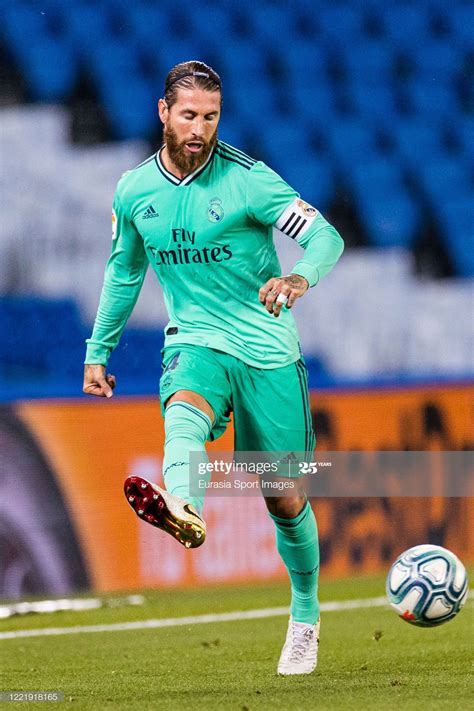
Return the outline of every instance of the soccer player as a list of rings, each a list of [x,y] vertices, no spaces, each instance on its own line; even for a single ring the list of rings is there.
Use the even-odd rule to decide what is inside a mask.
[[[307,372],[290,308],[333,267],[344,249],[339,233],[270,168],[217,138],[222,99],[220,76],[203,62],[191,61],[176,65],[168,74],[158,108],[164,128],[164,144],[158,152],[121,177],[115,195],[112,218],[113,241],[92,336],[88,341],[83,390],[92,395],[111,398],[116,379],[105,368],[137,300],[149,263],[161,284],[170,320],[165,331],[160,397],[165,426],[164,489],[139,477],[129,477],[124,486],[129,503],[143,520],[164,530],[188,548],[203,544],[207,530],[202,516],[203,496],[191,495],[189,452],[205,452],[205,442],[220,437],[233,411],[236,451],[269,451],[312,452],[315,444],[308,399]],[[319,638],[319,611],[318,594],[319,550],[315,516],[302,488],[298,484],[294,495],[265,497],[266,505],[276,528],[276,543],[291,580],[291,613],[286,641],[278,665],[279,674],[308,674],[316,667]],[[274,226],[299,244],[305,251],[289,275],[282,276],[272,236]]]

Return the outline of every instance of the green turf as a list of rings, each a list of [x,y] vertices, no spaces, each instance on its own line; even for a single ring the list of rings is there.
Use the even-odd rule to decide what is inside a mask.
[[[77,709],[112,710],[164,709],[171,711],[192,708],[203,710],[306,709],[330,710],[347,709],[444,709],[466,709],[471,707],[472,689],[469,685],[469,655],[472,644],[473,607],[470,600],[458,618],[439,628],[419,629],[402,622],[389,608],[377,608],[325,613],[322,620],[320,662],[315,673],[307,677],[281,678],[276,676],[276,665],[286,630],[286,618],[280,617],[259,620],[217,623],[165,629],[87,634],[2,641],[2,689],[61,690],[65,692],[67,705]],[[3,621],[0,630],[102,623],[284,605],[288,602],[287,585],[264,585],[250,587],[203,588],[194,591],[144,592],[148,602],[142,607],[111,608],[85,612],[32,616]],[[383,578],[361,578],[348,581],[322,581],[322,600],[330,600],[383,595]],[[27,708],[63,708],[62,704],[30,703]]]
[[[214,612],[223,612],[231,610],[244,610],[289,605],[289,583],[284,582],[275,584],[209,587],[204,586],[190,590],[175,589],[158,591],[151,590],[135,591],[126,591],[101,597],[113,601],[115,597],[119,599],[129,594],[144,594],[147,605],[135,607],[127,606],[110,607],[99,611],[63,612],[57,614],[18,616],[4,621],[0,620],[0,631],[5,630],[86,624],[106,623],[145,619],[157,617],[173,617]],[[384,595],[384,577],[354,577],[349,580],[322,580],[320,587],[320,601],[341,600],[378,596]],[[81,597],[94,597],[89,592]]]

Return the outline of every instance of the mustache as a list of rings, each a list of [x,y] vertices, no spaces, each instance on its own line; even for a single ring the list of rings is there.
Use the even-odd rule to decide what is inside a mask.
[[[207,141],[203,138],[199,137],[193,137],[193,138],[186,140],[184,140],[177,144],[177,148],[179,149],[183,149],[184,148],[186,144],[196,142],[196,143],[200,143],[202,144],[204,148],[206,148],[211,145],[212,145],[213,141],[213,138],[209,141]]]

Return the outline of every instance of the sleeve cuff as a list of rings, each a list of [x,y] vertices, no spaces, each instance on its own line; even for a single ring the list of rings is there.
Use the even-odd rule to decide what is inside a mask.
[[[291,271],[291,273],[299,275],[307,279],[310,287],[314,286],[318,283],[319,279],[319,270],[312,264],[308,262],[302,260],[297,262]]]
[[[91,339],[87,339],[86,342],[87,346],[85,359],[84,364],[98,364],[106,366],[108,362],[110,355],[111,349],[108,347],[100,343],[92,341]]]

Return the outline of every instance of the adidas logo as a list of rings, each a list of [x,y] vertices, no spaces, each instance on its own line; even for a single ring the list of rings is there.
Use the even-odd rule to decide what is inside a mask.
[[[156,217],[159,217],[159,214],[157,213],[152,205],[150,205],[145,211],[142,216],[143,219],[148,219]]]

